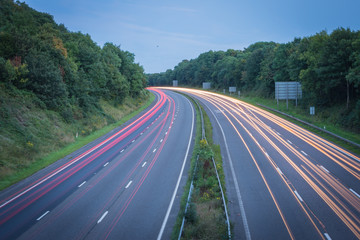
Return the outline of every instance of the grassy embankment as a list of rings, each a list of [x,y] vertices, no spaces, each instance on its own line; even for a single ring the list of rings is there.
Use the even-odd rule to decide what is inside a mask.
[[[203,110],[205,133],[207,141],[201,139],[201,123],[199,110],[194,102],[197,113],[197,126],[195,146],[191,162],[191,167],[189,171],[189,178],[182,198],[180,210],[177,221],[173,230],[172,238],[177,240],[183,216],[192,178],[194,173],[194,187],[191,198],[191,202],[185,216],[185,223],[182,235],[182,239],[227,239],[227,227],[225,220],[224,210],[222,204],[221,194],[213,164],[211,158],[213,156],[215,160],[223,188],[225,192],[225,185],[221,154],[219,145],[214,145],[212,138],[212,127],[209,118]],[[199,156],[197,167],[195,173],[194,170],[198,154]]]
[[[44,109],[33,94],[26,93],[21,91],[13,92],[0,91],[0,172],[0,190],[5,188],[31,175],[37,171],[51,164],[103,135],[124,123],[149,106],[154,99],[154,95],[150,94],[137,99],[126,99],[123,104],[116,106],[105,101],[100,101],[100,105],[103,112],[99,113],[89,114],[85,116],[76,116],[80,119],[67,124],[60,115],[56,112]]]
[[[313,116],[309,115],[309,109],[304,109],[300,107],[296,107],[293,101],[289,101],[288,108],[287,110],[285,101],[279,101],[279,107],[274,99],[267,99],[255,97],[241,97],[240,99],[244,101],[252,104],[258,107],[263,108],[257,105],[258,103],[277,110],[307,122],[331,132],[344,138],[354,142],[360,144],[360,134],[351,130],[343,128],[339,124],[333,123],[340,117],[336,115],[340,112],[339,106],[320,111]],[[279,116],[304,128],[344,148],[349,150],[355,154],[360,155],[360,148],[353,145],[312,127],[301,123],[295,120],[273,111],[269,111],[272,113]],[[268,111],[268,109],[262,108]]]
[[[235,94],[224,94],[218,91],[212,91],[217,93],[235,98],[243,101],[270,112],[274,114],[300,126],[342,147],[360,156],[360,148],[319,130],[295,120],[296,119],[289,118],[281,114],[262,107],[257,104],[261,104],[266,106],[277,110],[292,116],[321,128],[323,128],[339,136],[354,142],[360,145],[360,134],[354,130],[348,129],[341,127],[339,123],[336,123],[340,117],[338,116],[342,111],[341,107],[337,106],[330,108],[321,110],[317,109],[314,117],[309,114],[309,109],[304,109],[299,106],[296,108],[294,100],[289,100],[288,109],[286,107],[286,101],[279,101],[279,107],[275,99],[270,99],[252,96],[252,94],[242,94],[240,98]]]

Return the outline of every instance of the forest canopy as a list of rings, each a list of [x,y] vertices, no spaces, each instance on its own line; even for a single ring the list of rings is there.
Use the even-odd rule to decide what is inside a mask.
[[[211,51],[201,54],[195,59],[181,61],[174,69],[161,73],[147,75],[147,81],[149,85],[172,85],[172,80],[178,80],[179,85],[201,87],[203,82],[211,82],[212,88],[221,90],[226,89],[230,86],[236,86],[241,92],[266,98],[274,98],[275,86],[274,81],[297,81],[301,82],[303,94],[302,107],[315,106],[319,109],[325,109],[336,105],[340,111],[340,115],[337,120],[340,125],[360,131],[360,31],[353,31],[349,29],[338,28],[329,35],[325,30],[310,37],[296,38],[291,42],[282,44],[271,42],[256,42],[243,50]]]
[[[37,97],[40,105],[47,109],[59,112],[68,122],[74,118],[74,109],[80,110],[84,114],[95,111],[101,111],[98,104],[101,98],[119,105],[127,97],[137,97],[143,92],[146,85],[144,71],[141,65],[134,63],[134,54],[120,49],[121,47],[108,42],[101,48],[86,34],[68,31],[63,24],[57,24],[51,15],[38,12],[27,5],[18,1],[8,0],[1,0],[0,5],[0,85],[2,91],[20,90],[34,93]]]

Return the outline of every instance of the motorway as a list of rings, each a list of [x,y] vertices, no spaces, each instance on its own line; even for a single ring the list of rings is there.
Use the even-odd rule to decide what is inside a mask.
[[[149,88],[156,97],[156,101],[146,110],[130,121],[106,135],[11,187],[0,192],[0,239],[137,239],[169,239],[178,213],[183,186],[185,185],[192,152],[195,131],[194,110],[189,100],[178,93]]]
[[[221,147],[230,215],[230,219],[233,225],[233,239],[360,239],[360,158],[353,154],[339,147],[300,127],[270,113],[241,101],[219,94],[197,90],[180,88],[170,88],[193,96],[201,102],[210,118],[214,129],[214,139]]]

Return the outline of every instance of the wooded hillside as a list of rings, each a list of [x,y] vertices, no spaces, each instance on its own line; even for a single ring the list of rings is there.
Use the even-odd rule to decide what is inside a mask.
[[[102,49],[92,41],[89,35],[78,32],[69,32],[64,25],[55,23],[51,15],[33,10],[24,3],[17,2],[15,3],[11,0],[2,0],[0,7],[0,81],[3,88],[16,88],[33,92],[47,108],[61,112],[64,118],[71,121],[74,115],[73,106],[79,107],[82,112],[93,110],[98,107],[98,100],[102,98],[120,103],[128,96],[137,96],[144,89],[145,79],[143,68],[134,62],[134,55],[111,43],[106,43]]]
[[[184,60],[173,69],[162,73],[147,75],[148,85],[172,85],[172,80],[178,80],[180,85],[201,87],[203,82],[211,82],[213,88],[221,90],[226,89],[230,86],[235,86],[243,93],[274,99],[275,81],[300,81],[302,85],[303,98],[300,102],[302,107],[316,106],[319,111],[335,107],[340,111],[333,113],[339,116],[335,118],[336,124],[360,131],[360,31],[353,31],[349,29],[339,28],[328,34],[325,30],[310,37],[296,38],[291,42],[284,44],[269,42],[259,42],[251,45],[243,50],[211,51],[201,54],[198,58],[190,60]]]
[[[123,50],[111,43],[106,43],[103,47],[99,47],[87,34],[68,31],[64,25],[56,23],[51,15],[38,12],[24,3],[11,0],[0,0],[0,181],[3,176],[11,175],[14,170],[26,167],[33,161],[74,141],[77,136],[84,136],[111,123],[115,122],[142,104],[144,99],[148,95],[145,89],[146,83],[143,67],[134,62],[134,54]]]

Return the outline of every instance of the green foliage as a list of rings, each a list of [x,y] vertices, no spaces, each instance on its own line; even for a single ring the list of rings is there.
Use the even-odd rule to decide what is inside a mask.
[[[5,85],[0,83],[0,125],[0,190],[22,179],[31,175],[37,171],[73,152],[83,146],[107,133],[130,119],[151,104],[154,99],[154,95],[150,95],[141,96],[146,100],[140,107],[135,104],[140,99],[126,99],[123,105],[116,107],[104,101],[100,101],[100,107],[103,109],[104,115],[90,115],[86,118],[71,122],[70,124],[63,121],[63,116],[57,112],[49,110],[45,110],[39,103],[43,103],[37,98],[35,94],[24,90],[19,90],[13,87],[4,91]],[[72,111],[79,113],[77,108],[73,107]]]
[[[126,104],[132,107],[121,112],[127,112],[141,105],[141,100],[148,97],[147,92],[143,89],[146,85],[144,71],[142,67],[134,62],[134,55],[111,43],[107,43],[101,48],[86,34],[68,31],[65,26],[56,24],[52,16],[48,14],[38,12],[31,8],[27,4],[12,0],[0,0],[0,7],[0,177],[11,175],[15,170],[27,167],[43,155],[74,141],[74,137],[77,131],[82,137],[120,119],[113,114],[107,112],[103,107],[110,109],[109,104],[115,109]]]
[[[221,194],[216,175],[214,166],[212,162],[212,157],[217,158],[215,160],[223,187],[225,189],[224,175],[221,167],[222,163],[220,149],[218,145],[214,145],[212,141],[212,127],[209,119],[205,111],[200,107],[202,109],[196,108],[197,128],[196,134],[195,149],[192,159],[191,175],[194,174],[194,187],[191,198],[190,204],[185,215],[182,214],[185,208],[185,201],[188,195],[188,189],[191,187],[189,181],[185,188],[185,192],[182,198],[181,208],[171,239],[178,239],[178,236],[182,218],[185,216],[185,223],[181,238],[182,239],[228,239],[227,228],[225,220],[225,216],[221,198]],[[209,139],[209,143],[204,139],[200,140],[201,134],[201,127],[200,114],[199,110],[202,110],[204,114],[204,120],[205,136]],[[199,156],[196,171],[194,171],[195,154]]]
[[[0,81],[31,92],[35,93],[39,99],[45,103],[46,107],[63,113],[64,118],[71,120],[74,116],[71,105],[79,107],[83,115],[101,111],[98,104],[100,99],[105,99],[120,105],[128,96],[139,97],[146,84],[144,70],[140,65],[134,63],[134,54],[121,50],[119,46],[107,42],[102,49],[86,34],[70,32],[62,25],[56,24],[52,16],[48,14],[38,12],[24,4],[10,0],[1,1],[0,14],[1,25],[0,32]]]
[[[201,140],[200,139],[199,149],[198,151],[199,159],[204,160],[211,160],[211,157],[213,157],[213,153],[211,148],[208,144],[205,139]]]
[[[334,119],[335,123],[359,132],[360,127],[358,103],[360,99],[360,31],[354,32],[349,29],[339,28],[328,34],[325,30],[312,36],[303,38],[295,38],[292,42],[281,44],[270,42],[259,42],[251,45],[244,50],[212,51],[200,54],[196,59],[184,60],[173,69],[162,73],[147,75],[147,81],[149,85],[172,85],[172,80],[177,79],[180,85],[201,87],[203,82],[211,82],[213,88],[220,90],[226,89],[230,86],[235,86],[243,93],[247,93],[253,96],[259,96],[267,98],[274,98],[275,81],[300,81],[302,85],[303,98],[299,103],[304,110],[313,105],[317,107],[317,113],[326,112],[335,105],[339,110],[338,118]]]
[[[25,84],[25,88],[33,92],[46,104],[49,109],[59,109],[66,104],[67,100],[67,92],[65,83],[63,82],[60,70],[56,64],[52,59],[50,55],[45,52],[30,52],[27,56],[25,60],[28,64],[29,74],[29,80]]]

